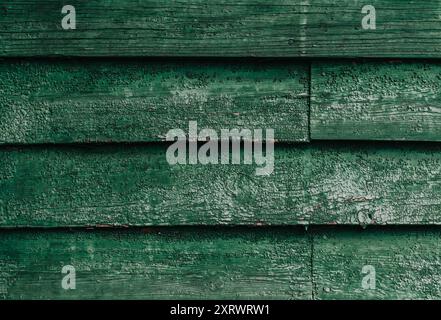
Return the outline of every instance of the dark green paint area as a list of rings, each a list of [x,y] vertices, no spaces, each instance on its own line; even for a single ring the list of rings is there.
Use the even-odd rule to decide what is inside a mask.
[[[310,276],[310,240],[297,230],[227,229],[222,230],[198,228],[169,229],[146,229],[127,231],[4,231],[0,231],[0,297],[7,299],[310,299],[312,290]],[[76,289],[66,290],[62,288],[62,279],[67,275],[60,272],[65,264],[75,267]]]
[[[405,62],[401,61],[383,62],[376,61],[366,62],[317,62],[312,64],[311,105],[311,139],[348,140],[398,140],[441,141],[441,64],[437,62]]]
[[[303,63],[265,61],[259,62],[194,62],[173,62],[138,60],[109,60],[53,60],[23,61],[7,60],[0,63],[0,143],[16,144],[91,142],[143,142],[164,140],[168,130],[179,128],[188,132],[189,121],[198,121],[198,129],[208,128],[216,130],[224,129],[274,129],[275,139],[283,141],[305,141],[309,139],[308,118],[309,64]]]
[[[3,227],[26,226],[52,226],[123,225],[135,226],[152,225],[231,225],[362,224],[441,224],[441,147],[437,144],[352,144],[342,143],[314,143],[307,145],[278,145],[275,149],[274,172],[268,176],[256,176],[256,165],[201,165],[169,165],[166,160],[166,145],[116,145],[4,147],[0,151],[0,223]]]
[[[375,228],[366,230],[331,227],[311,228],[307,233],[297,228],[208,228],[200,227],[172,228],[168,227],[125,230],[0,230],[0,297],[4,299],[439,299],[441,295],[441,249],[439,245],[441,233],[440,228]],[[76,290],[66,290],[62,288],[62,280],[66,275],[60,271],[67,265],[75,267]],[[361,282],[367,274],[362,272],[363,267],[369,265],[375,269],[375,289],[364,289]]]
[[[429,225],[441,225],[441,144],[430,143],[313,142],[309,144],[276,144],[274,172],[268,176],[256,176],[256,165],[169,165],[166,160],[165,134],[171,129],[188,129],[189,121],[197,121],[199,129],[274,129],[277,142],[309,142],[309,138],[320,140],[384,140],[441,141],[440,99],[441,65],[438,61],[306,61],[250,59],[246,57],[296,58],[303,57],[340,57],[441,58],[441,0],[415,1],[389,0],[357,1],[218,0],[70,1],[76,7],[77,29],[61,30],[61,8],[67,3],[57,0],[3,0],[0,6],[0,61],[0,279],[0,298],[7,299],[439,299],[441,295],[441,229]],[[376,30],[361,29],[362,7],[368,3],[376,8]],[[76,268],[76,290],[62,289],[62,267],[70,264]],[[364,265],[375,268],[376,288],[367,289],[362,286]],[[398,225],[393,228],[352,229],[328,225]],[[106,57],[110,59],[14,59],[10,57]],[[246,59],[219,61],[207,58],[241,57]],[[128,228],[65,229],[84,226]],[[292,225],[312,225],[308,232]],[[181,61],[165,57],[191,57]],[[242,227],[266,225],[277,227]]]
[[[314,251],[313,266],[315,297],[319,299],[441,299],[441,232],[439,228],[399,228],[397,229],[380,229],[360,231],[332,229],[324,229],[314,235]],[[362,279],[367,276],[372,276],[372,272],[362,272],[362,267],[368,265],[375,267],[375,289],[362,289]]]
[[[205,1],[201,0],[148,0],[140,1],[116,0],[68,1],[76,10],[76,30],[63,30],[61,26],[62,15],[61,10],[66,3],[58,0],[3,0],[0,6],[0,56],[178,56],[293,57],[416,57],[441,58],[441,27],[439,21],[441,10],[441,0],[413,1],[391,0],[354,1],[350,0],[337,1],[331,0],[304,1],[228,0]],[[376,30],[364,30],[361,24],[363,16],[362,9],[365,4],[373,5],[376,10]]]

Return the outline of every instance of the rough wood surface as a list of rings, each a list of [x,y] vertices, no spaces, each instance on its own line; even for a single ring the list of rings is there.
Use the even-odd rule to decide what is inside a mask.
[[[310,239],[295,230],[221,229],[183,228],[177,229],[145,229],[134,231],[1,231],[0,236],[0,297],[8,299],[311,299]],[[66,290],[61,287],[61,280],[67,275],[60,272],[65,265],[74,266],[76,275],[76,289]]]
[[[441,299],[441,250],[439,246],[441,231],[437,228],[392,228],[382,229],[312,228],[306,233],[296,228],[220,228],[187,227],[183,228],[149,228],[130,230],[0,230],[0,298],[7,299],[360,299]],[[76,290],[64,290],[60,282],[66,275],[60,271],[67,265],[74,266],[76,274]],[[362,279],[367,275],[361,271],[367,264],[375,269],[375,289],[362,288]]]
[[[269,176],[255,176],[256,165],[169,165],[166,160],[166,145],[140,145],[127,147],[123,145],[5,147],[0,150],[0,226],[57,226],[112,225],[170,225],[205,224],[209,225],[260,224],[284,225],[313,224],[441,224],[441,146],[434,144],[382,144],[314,143],[309,145],[276,145],[274,172]]]
[[[317,62],[312,64],[311,107],[311,139],[403,140],[441,141],[441,64],[437,62],[405,62],[401,61],[383,62],[376,61],[364,62]]]
[[[259,61],[215,62],[174,62],[134,60],[105,60],[54,61],[41,60],[29,61],[15,61],[7,60],[0,63],[0,143],[15,144],[89,142],[126,141],[135,142],[164,140],[167,132],[178,127],[188,132],[189,121],[197,121],[199,129],[208,128],[219,130],[223,128],[274,129],[276,139],[284,141],[308,141],[308,117],[309,65],[289,62]]]
[[[362,231],[334,229],[323,230],[314,235],[313,279],[315,291],[314,298],[321,299],[441,299],[441,249],[440,244],[441,232],[439,228],[433,229],[419,229],[400,228],[402,229],[368,230]],[[362,280],[369,272],[362,273],[362,267],[368,265],[375,267],[375,289],[363,289]]]
[[[3,0],[0,6],[0,56],[41,56],[45,55],[90,56],[219,56],[330,57],[441,57],[441,27],[439,21],[441,10],[441,0],[413,1],[391,0],[384,1],[374,0],[367,2],[347,0],[337,2],[332,0],[309,1],[265,0],[218,0],[214,1],[196,0],[175,1],[153,0],[140,1],[116,0],[68,1],[76,10],[76,30],[63,30],[61,26],[63,1],[55,0]],[[362,7],[367,4],[372,5],[376,8],[376,30],[364,30],[361,23],[363,18]]]

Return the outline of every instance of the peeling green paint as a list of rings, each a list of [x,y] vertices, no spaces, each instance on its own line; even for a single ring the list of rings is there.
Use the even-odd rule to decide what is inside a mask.
[[[441,141],[441,66],[438,62],[406,61],[384,61],[352,62],[335,61],[331,62],[316,62],[312,63],[311,86],[311,139],[339,140],[388,140]]]
[[[309,63],[301,63],[265,61],[261,63],[253,62],[176,62],[132,60],[59,60],[3,61],[0,65],[0,143],[10,144],[65,143],[90,142],[147,142],[164,140],[168,131],[176,128],[187,129],[190,121],[197,121],[200,128],[221,129],[275,129],[275,139],[282,141],[308,141],[308,117]]]
[[[151,225],[243,225],[348,224],[355,225],[386,224],[440,224],[441,192],[441,148],[438,144],[360,143],[315,142],[310,144],[278,145],[275,149],[274,172],[268,176],[255,176],[256,165],[188,165],[169,165],[166,160],[167,145],[154,144],[144,145],[35,146],[3,147],[0,152],[0,194],[7,216],[1,216],[2,226],[53,226],[122,225],[134,226]]]

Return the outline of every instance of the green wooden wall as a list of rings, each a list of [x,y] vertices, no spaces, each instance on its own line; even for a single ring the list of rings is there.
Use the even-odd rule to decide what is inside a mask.
[[[369,1],[248,0],[234,1],[97,0],[68,2],[75,8],[76,25],[72,30],[63,27],[65,1],[4,0],[0,5],[0,299],[441,299],[441,61],[441,0],[416,1],[404,0]],[[275,130],[264,149],[274,143],[274,166],[268,175],[256,175],[259,163],[217,164],[170,164],[165,156],[172,142],[166,139],[168,130],[181,129],[188,133],[191,121],[196,121],[199,129]],[[235,142],[217,139],[200,138],[194,145],[228,146],[231,159]],[[375,29],[364,28],[365,4],[375,8]],[[247,145],[261,141],[255,137],[245,137],[238,146],[241,158],[245,159]]]
[[[423,5],[420,1],[402,0],[342,0],[337,2],[333,0],[215,0],[211,1],[197,0],[139,0],[135,2],[126,0],[94,0],[88,1],[72,0],[67,3],[59,0],[3,0],[1,6],[0,56],[116,56],[156,56],[204,57],[208,56],[227,57],[398,57],[439,58],[441,53],[439,16],[441,12],[441,0],[425,0]],[[77,27],[74,32],[63,30],[61,23],[61,8],[67,4],[74,6],[77,14]],[[363,17],[362,8],[366,5],[373,5],[377,13],[375,31],[363,29],[361,23]]]

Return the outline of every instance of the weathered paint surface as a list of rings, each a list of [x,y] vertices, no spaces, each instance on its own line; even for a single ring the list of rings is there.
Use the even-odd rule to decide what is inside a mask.
[[[73,0],[68,3],[76,8],[76,30],[63,30],[61,24],[63,16],[61,9],[66,3],[55,0],[3,0],[0,6],[0,56],[41,56],[45,55],[92,56],[231,56],[302,57],[441,57],[441,28],[439,22],[441,11],[441,0],[412,1],[392,0],[373,0],[368,2],[348,0],[337,1],[331,0],[304,1],[226,0],[207,1],[203,0],[157,0],[139,1],[117,0],[105,1],[97,0],[87,1]],[[367,4],[374,6],[376,10],[376,30],[364,30],[361,23],[363,18],[362,7]]]
[[[0,153],[0,225],[5,226],[54,226],[115,225],[151,225],[284,224],[441,224],[441,146],[434,144],[351,144],[343,143],[314,143],[307,145],[276,145],[274,172],[268,176],[255,176],[256,165],[169,165],[166,160],[166,145],[122,145],[3,147]]]
[[[441,231],[437,228],[350,229],[326,227],[311,229],[306,233],[296,228],[186,228],[155,228],[128,230],[1,230],[0,235],[0,297],[4,299],[238,299],[441,299],[441,249],[439,245]],[[75,267],[76,290],[64,290],[60,282],[66,275],[60,271],[67,265]],[[367,274],[362,272],[364,266],[372,266],[375,271],[375,288],[364,289],[361,282]]]
[[[368,62],[316,62],[312,64],[311,105],[311,139],[358,140],[404,140],[441,141],[441,64],[437,62],[402,62],[397,61],[387,62],[372,61]]]
[[[311,299],[310,239],[297,230],[279,229],[275,230],[243,229],[166,228],[125,231],[80,231],[0,231],[0,297],[10,299],[234,299]],[[62,279],[67,275],[60,272],[65,264],[75,267],[76,289],[67,290],[62,288]]]
[[[319,299],[441,299],[441,248],[440,244],[441,232],[440,228],[419,228],[415,229],[403,228],[367,230],[363,231],[334,229],[323,229],[314,235],[313,276],[315,292],[314,296]],[[372,277],[372,269],[367,269],[362,272],[364,266],[373,266],[375,274],[375,290],[370,286],[364,286],[370,289],[363,289],[362,281],[365,276]]]
[[[70,1],[77,11],[77,29],[61,30],[62,2],[55,0],[3,0],[0,6],[0,61],[0,271],[0,299],[441,299],[441,229],[428,226],[441,224],[441,146],[434,143],[345,143],[277,144],[274,171],[270,176],[255,176],[256,165],[169,165],[166,161],[166,144],[160,143],[169,129],[186,129],[190,120],[198,121],[199,128],[275,129],[276,141],[303,142],[311,139],[440,141],[440,92],[441,68],[438,61],[319,61],[310,63],[287,60],[195,60],[199,57],[386,57],[441,58],[441,0],[415,1],[390,0],[369,2],[377,11],[376,30],[361,29],[363,1],[218,0]],[[68,264],[76,268],[76,290],[62,289],[62,268]],[[297,228],[282,225],[399,225],[393,228],[350,229],[342,227]],[[112,59],[48,60],[18,60],[10,58],[39,56],[108,57]],[[375,288],[363,288],[364,266],[375,269]],[[127,230],[111,228],[63,230],[65,226],[130,226]],[[194,57],[183,61],[139,57]],[[234,225],[273,225],[277,227],[221,227]],[[311,110],[307,105],[311,93]]]
[[[137,142],[165,140],[166,133],[171,129],[180,128],[188,132],[189,121],[197,121],[199,129],[208,128],[216,130],[224,129],[274,129],[276,139],[286,141],[308,141],[308,120],[309,63],[267,62],[168,62],[135,60],[15,61],[8,60],[0,62],[0,143],[16,144],[88,142],[92,141],[107,142]]]

